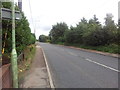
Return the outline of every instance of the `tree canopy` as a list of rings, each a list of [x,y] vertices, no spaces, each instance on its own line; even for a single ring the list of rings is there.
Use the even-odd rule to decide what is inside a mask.
[[[15,28],[16,34],[15,32],[16,40],[16,47],[18,55],[29,45],[35,43],[36,37],[35,39],[35,35],[31,33],[31,30],[29,26],[29,23],[25,16],[23,12],[21,12],[22,16],[22,19],[15,21]],[[12,21],[10,20],[2,20],[2,32],[3,30],[2,35],[2,45],[4,49],[5,47],[5,53],[11,53],[12,47]],[[11,7],[11,2],[2,2],[2,7],[10,9]],[[17,4],[15,9],[18,10],[19,10]]]
[[[92,19],[87,20],[83,17],[80,22],[79,21],[77,25],[76,23],[76,27],[71,26],[68,30],[68,27],[66,23],[57,23],[55,26],[54,24],[49,34],[50,38],[51,36],[52,43],[58,42],[62,42],[66,44],[81,44],[93,46],[97,46],[113,44],[119,44],[118,41],[118,32],[120,32],[120,31],[117,25],[114,23],[113,16],[112,14],[106,14],[105,21],[105,25],[101,25],[101,23],[100,23],[98,18],[97,18],[95,14]]]
[[[66,23],[64,22],[60,23],[55,24],[57,25],[53,25],[51,30],[49,34],[50,38],[51,38],[51,42],[55,43],[56,42],[60,42],[58,41],[64,42],[64,38],[62,37],[64,37],[64,33],[68,30],[68,27]]]

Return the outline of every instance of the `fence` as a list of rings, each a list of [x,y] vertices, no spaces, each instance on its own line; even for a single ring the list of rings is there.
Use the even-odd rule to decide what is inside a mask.
[[[10,72],[10,64],[5,64],[7,65],[3,65],[0,69],[3,71],[1,73],[0,71],[1,76],[0,74],[0,81],[2,81],[1,85],[2,83],[1,87],[2,85],[2,88],[12,88],[12,76]]]
[[[3,62],[3,66],[0,67],[0,89],[1,90],[1,88],[12,88],[12,76],[10,66],[11,65],[6,63],[10,63],[10,59],[7,59],[9,58],[3,55],[2,57],[3,61],[2,64]],[[20,61],[24,59],[24,53],[21,53],[18,57],[18,61]]]

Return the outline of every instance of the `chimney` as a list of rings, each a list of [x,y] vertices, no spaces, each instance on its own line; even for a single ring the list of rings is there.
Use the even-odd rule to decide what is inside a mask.
[[[22,11],[22,0],[18,0],[18,6],[21,11]]]

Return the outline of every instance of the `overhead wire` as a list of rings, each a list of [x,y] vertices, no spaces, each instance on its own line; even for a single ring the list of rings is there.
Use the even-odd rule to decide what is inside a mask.
[[[30,0],[28,0],[29,4],[30,14],[33,27],[34,31],[34,35],[36,32],[35,27],[32,15],[32,12]]]

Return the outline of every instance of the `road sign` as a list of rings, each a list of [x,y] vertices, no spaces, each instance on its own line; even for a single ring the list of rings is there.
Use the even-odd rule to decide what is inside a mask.
[[[12,11],[9,9],[3,8],[2,7],[1,12],[2,19],[12,19]],[[20,11],[15,11],[15,19],[18,20],[22,18],[22,14],[21,16]]]

